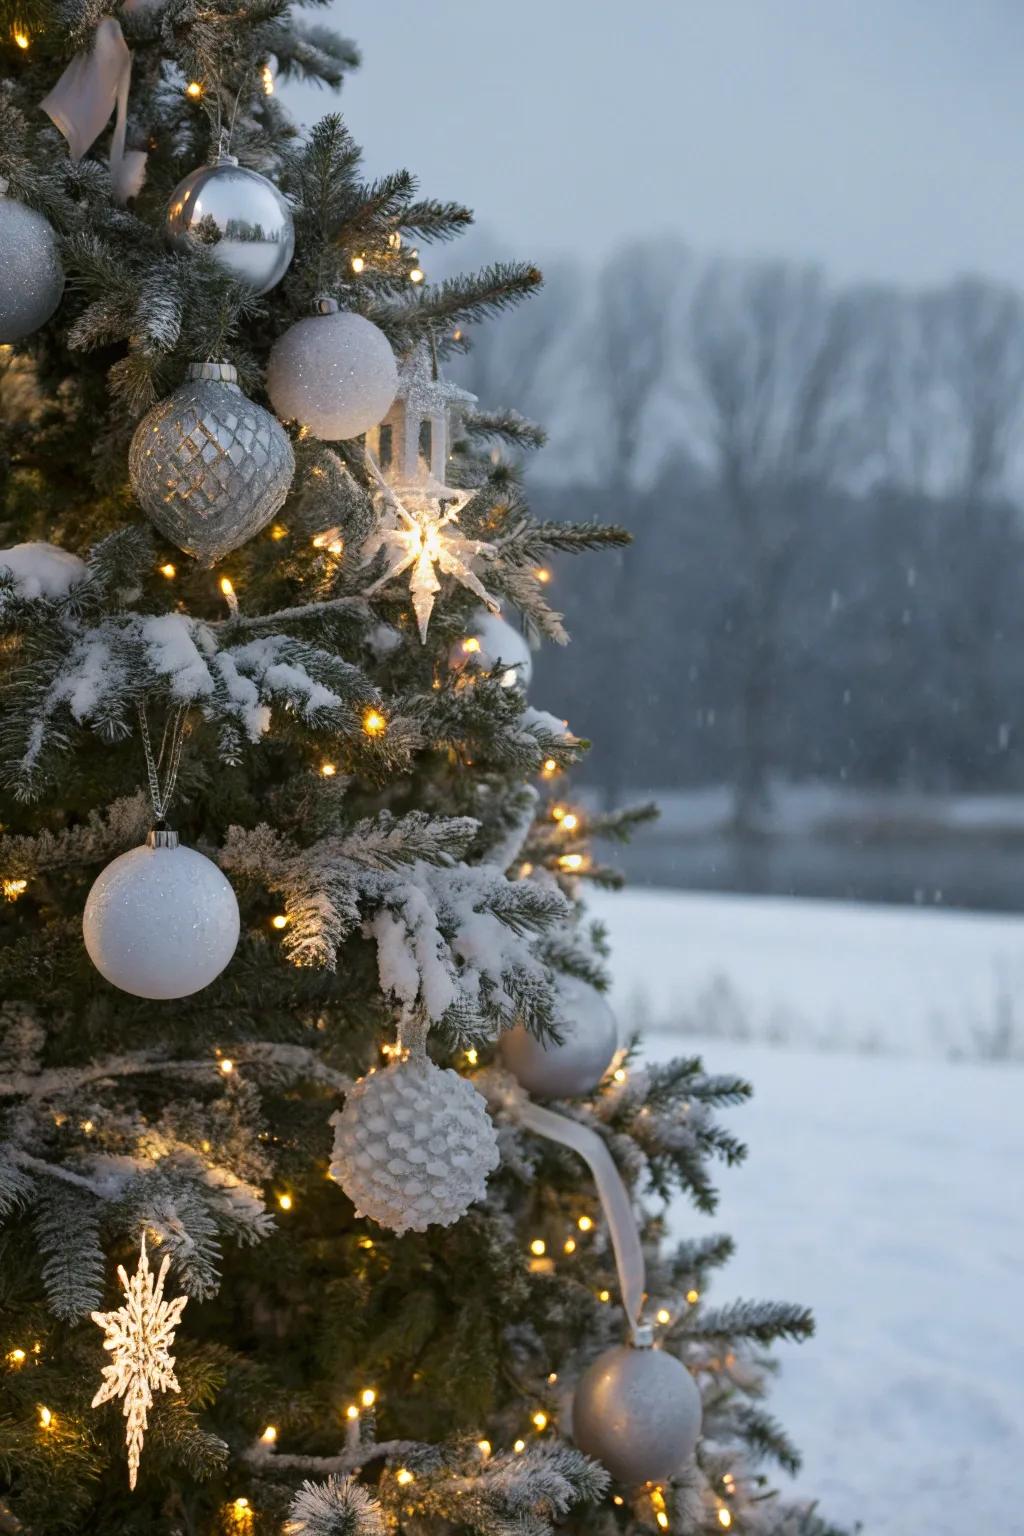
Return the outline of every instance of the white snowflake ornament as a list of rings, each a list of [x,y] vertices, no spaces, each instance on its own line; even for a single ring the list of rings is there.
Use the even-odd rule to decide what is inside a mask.
[[[440,585],[437,572],[452,577],[479,598],[493,614],[499,612],[498,602],[488,593],[471,567],[474,558],[493,558],[496,552],[492,543],[462,536],[458,526],[458,514],[477,492],[450,488],[428,475],[415,490],[404,489],[400,498],[368,454],[367,463],[379,489],[389,519],[366,544],[364,552],[368,560],[382,548],[389,552],[389,567],[383,576],[366,590],[368,597],[411,568],[410,589],[421,641],[425,644],[430,617]]]
[[[357,1212],[398,1233],[458,1222],[472,1203],[484,1197],[487,1177],[499,1163],[497,1137],[483,1099],[473,1084],[451,1069],[441,1069],[426,1056],[416,1053],[360,1079],[348,1093],[344,1109],[332,1116],[335,1138],[330,1173],[357,1207]]]
[[[103,1347],[112,1352],[111,1362],[102,1369],[103,1382],[92,1401],[94,1408],[123,1395],[130,1488],[135,1489],[146,1428],[154,1391],[180,1391],[174,1371],[175,1358],[168,1353],[188,1298],[183,1296],[167,1301],[162,1294],[170,1260],[166,1256],[155,1279],[150,1269],[144,1234],[138,1267],[130,1281],[123,1266],[118,1266],[118,1276],[125,1294],[125,1305],[111,1313],[92,1312],[92,1320],[107,1332]]]

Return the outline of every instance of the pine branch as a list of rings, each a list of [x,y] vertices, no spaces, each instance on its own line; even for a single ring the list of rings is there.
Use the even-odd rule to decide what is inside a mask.
[[[780,1338],[798,1342],[813,1336],[815,1326],[812,1312],[807,1308],[788,1303],[738,1301],[725,1307],[688,1314],[681,1322],[678,1333],[687,1340],[720,1343],[746,1337],[762,1344],[768,1344]]]

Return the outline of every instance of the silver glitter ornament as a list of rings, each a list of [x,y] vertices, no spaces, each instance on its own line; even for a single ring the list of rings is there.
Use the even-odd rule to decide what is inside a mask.
[[[186,382],[144,416],[134,435],[128,458],[134,495],[161,533],[208,568],[255,535],[272,520],[287,496],[294,471],[294,456],[289,438],[275,417],[242,394],[233,365],[214,362],[190,365]]]
[[[240,922],[236,897],[230,883],[214,863],[196,850],[181,846],[173,830],[153,830],[146,843],[117,857],[100,873],[89,892],[83,915],[83,938],[91,960],[106,980],[131,995],[152,999],[172,999],[188,996],[210,984],[231,960],[238,941]]]
[[[7,183],[0,177],[0,343],[7,344],[22,340],[43,326],[55,312],[61,299],[65,280],[53,228],[42,214],[5,195]]]
[[[370,321],[355,313],[339,311],[336,300],[321,297],[316,303],[317,313],[293,324],[275,343],[268,362],[266,391],[280,419],[297,421],[323,441],[352,439],[378,423],[392,405],[398,385],[398,371],[394,353],[383,332]]]
[[[654,1347],[615,1346],[601,1354],[582,1377],[576,1389],[572,1411],[572,1435],[578,1448],[602,1463],[616,1481],[628,1485],[666,1481],[683,1468],[693,1455],[701,1433],[702,1405],[699,1389],[687,1368],[676,1357]]]
[[[235,157],[224,153],[212,163],[194,170],[178,184],[171,196],[166,213],[166,232],[172,244],[181,251],[201,243],[232,276],[261,295],[280,283],[293,257],[295,240],[292,214],[284,197],[267,178],[240,165]]]
[[[501,1035],[499,1047],[503,1064],[527,1091],[540,1098],[576,1097],[590,1093],[597,1087],[614,1058],[618,1043],[617,1021],[609,1005],[596,989],[578,978],[565,976],[559,979],[558,991],[559,1031],[563,1038],[561,1044],[543,1044],[520,1024]]]
[[[426,1056],[415,1054],[360,1079],[347,1094],[344,1110],[334,1114],[335,1138],[330,1172],[361,1213],[401,1235],[407,1230],[422,1231],[431,1224],[447,1226],[461,1219],[470,1205],[484,1196],[487,1176],[498,1164],[497,1136],[482,1097],[473,1084],[451,1069],[441,1069]]]

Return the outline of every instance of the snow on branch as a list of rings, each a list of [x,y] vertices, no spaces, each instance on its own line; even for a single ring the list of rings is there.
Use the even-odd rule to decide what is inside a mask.
[[[283,1536],[385,1536],[387,1529],[382,1508],[375,1498],[353,1478],[330,1475],[324,1483],[305,1482],[292,1500]]]
[[[0,866],[8,877],[28,878],[39,872],[80,864],[101,862],[141,842],[152,821],[152,809],[147,796],[141,790],[134,795],[115,800],[103,810],[93,810],[85,821],[56,832],[45,829],[36,836],[0,835]]]

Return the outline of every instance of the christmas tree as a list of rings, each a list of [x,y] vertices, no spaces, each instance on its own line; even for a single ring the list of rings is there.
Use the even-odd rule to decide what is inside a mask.
[[[620,1045],[606,1001],[606,945],[580,898],[586,879],[611,880],[590,849],[594,835],[625,835],[642,810],[596,819],[566,805],[566,775],[587,744],[528,700],[533,648],[567,638],[545,595],[551,556],[623,544],[618,529],[532,517],[519,465],[543,434],[500,402],[479,402],[445,378],[444,361],[468,346],[467,328],[531,294],[541,275],[515,263],[431,284],[418,248],[457,235],[471,220],[460,204],[423,197],[405,170],[369,183],[341,117],[328,115],[303,140],[280,105],[274,82],[302,76],[338,88],[356,50],[275,0],[129,0],[109,15],[82,0],[3,0],[0,177],[2,404],[0,831],[0,1105],[0,1532],[374,1536],[378,1533],[767,1532],[822,1536],[821,1518],[773,1492],[765,1467],[796,1468],[796,1451],[762,1405],[767,1344],[812,1330],[804,1308],[780,1304],[708,1305],[703,1293],[730,1240],[664,1241],[664,1200],[677,1189],[712,1210],[711,1162],[744,1152],[714,1114],[749,1090],[689,1059],[648,1067]]]

